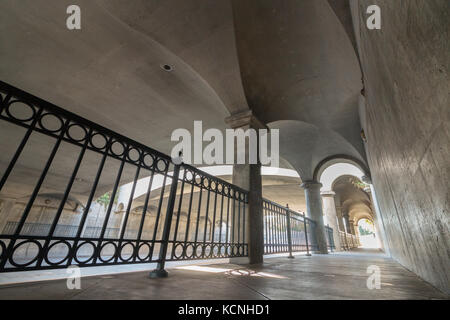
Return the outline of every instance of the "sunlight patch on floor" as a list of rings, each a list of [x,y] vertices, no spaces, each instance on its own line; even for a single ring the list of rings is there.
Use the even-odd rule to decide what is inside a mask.
[[[205,272],[212,273],[224,273],[231,276],[242,276],[261,277],[281,279],[287,279],[287,277],[269,273],[265,272],[257,272],[253,270],[247,269],[237,269],[223,268],[203,266],[197,266],[182,266],[175,268],[177,269],[193,271]]]

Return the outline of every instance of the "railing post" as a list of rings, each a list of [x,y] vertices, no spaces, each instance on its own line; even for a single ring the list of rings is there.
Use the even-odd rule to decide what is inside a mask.
[[[310,252],[309,251],[308,236],[306,220],[306,216],[304,212],[303,214],[303,220],[304,224],[305,236],[306,246],[307,252],[306,256],[311,256]]]
[[[344,237],[346,246],[346,250],[349,250],[348,237],[346,232],[344,232]]]
[[[294,257],[292,254],[292,238],[291,233],[290,214],[290,210],[288,204],[286,206],[286,212],[287,226],[287,230],[288,246],[289,254],[288,258],[293,259]]]
[[[179,176],[180,165],[175,165],[173,174],[171,187],[168,202],[166,214],[164,227],[162,236],[158,262],[157,264],[157,268],[149,273],[150,278],[160,278],[167,277],[168,275],[167,271],[164,269],[166,258],[170,233],[174,207],[175,202],[176,198],[177,185]]]

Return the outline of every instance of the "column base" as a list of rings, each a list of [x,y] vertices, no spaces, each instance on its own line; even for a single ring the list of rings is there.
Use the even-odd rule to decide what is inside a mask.
[[[168,272],[166,270],[162,269],[163,270],[157,269],[153,269],[149,274],[149,278],[153,279],[158,278],[164,278],[168,277]]]

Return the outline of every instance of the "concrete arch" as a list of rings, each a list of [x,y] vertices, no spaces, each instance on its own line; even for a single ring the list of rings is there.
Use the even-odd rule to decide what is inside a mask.
[[[318,163],[314,169],[313,178],[316,181],[320,181],[321,176],[326,169],[331,166],[335,164],[342,163],[347,163],[353,165],[362,171],[363,175],[370,177],[370,171],[365,163],[359,159],[353,156],[344,154],[336,154],[323,159]]]
[[[351,159],[356,159],[357,163],[363,163],[363,158],[361,154],[355,146],[341,134],[334,130],[326,127],[320,127],[307,122],[296,120],[279,120],[268,123],[268,128],[280,130],[280,156],[284,158],[300,175],[302,181],[313,180],[315,168],[325,159],[330,158],[337,154],[346,154]]]
[[[372,222],[373,223],[375,223],[373,217],[369,215],[362,215],[358,217],[355,220],[355,224],[358,225],[360,220],[366,219]]]

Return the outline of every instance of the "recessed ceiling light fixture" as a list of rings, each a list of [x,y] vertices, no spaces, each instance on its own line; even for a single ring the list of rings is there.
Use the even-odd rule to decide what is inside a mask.
[[[173,70],[172,66],[171,66],[167,64],[163,64],[162,66],[161,64],[161,68],[166,71],[169,72]]]

